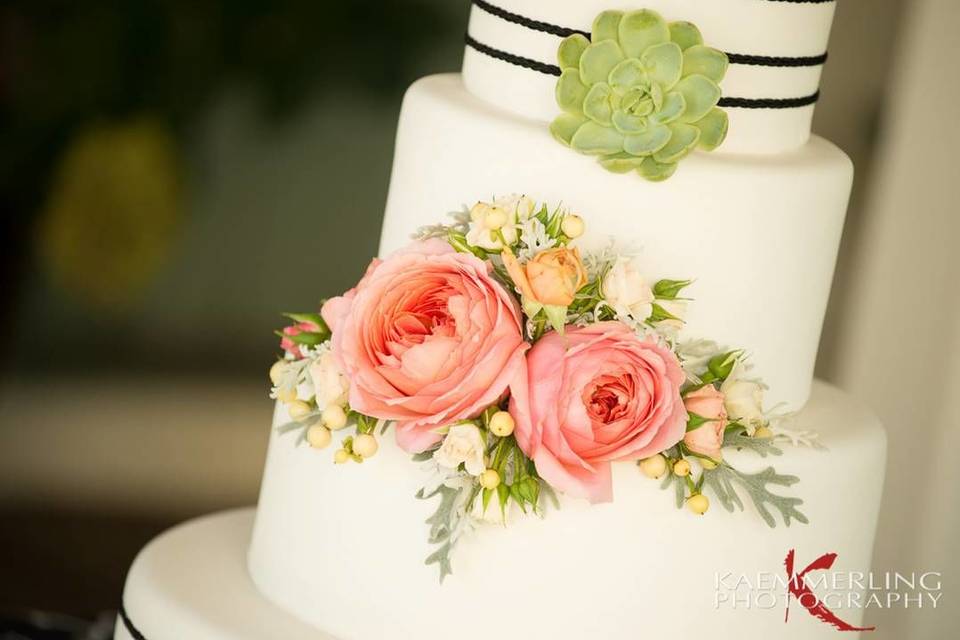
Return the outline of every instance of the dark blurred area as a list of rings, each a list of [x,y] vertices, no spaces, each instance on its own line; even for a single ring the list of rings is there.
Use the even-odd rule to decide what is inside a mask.
[[[373,0],[354,2],[276,0],[35,2],[8,0],[0,6],[0,523],[0,622],[0,637],[90,638],[80,628],[118,605],[123,579],[135,554],[150,538],[179,520],[213,510],[256,502],[270,418],[266,371],[277,349],[271,331],[281,324],[280,311],[311,309],[320,298],[350,286],[376,250],[403,90],[418,77],[460,68],[468,0]],[[850,303],[851,267],[865,252],[858,232],[872,178],[905,0],[839,3],[813,129],[848,151],[858,170],[830,313],[839,316]],[[829,379],[836,367],[838,335],[827,321],[818,372]],[[68,629],[59,635],[22,635],[41,626],[37,610],[73,616],[45,618],[47,626]]]

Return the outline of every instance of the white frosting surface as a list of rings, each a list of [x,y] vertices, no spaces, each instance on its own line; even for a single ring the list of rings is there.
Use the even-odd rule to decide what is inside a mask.
[[[295,436],[272,435],[248,565],[254,581],[266,597],[305,621],[338,637],[362,640],[393,638],[487,640],[491,637],[524,638],[632,640],[639,637],[834,639],[837,631],[795,607],[785,625],[783,608],[751,609],[714,608],[715,572],[754,575],[758,572],[781,573],[786,552],[796,548],[801,567],[824,552],[838,552],[837,571],[868,571],[883,480],[886,440],[882,428],[868,411],[834,388],[818,382],[809,405],[792,426],[817,429],[828,451],[788,447],[783,456],[771,460],[779,472],[798,475],[802,480],[788,491],[806,500],[802,508],[811,523],[769,529],[748,502],[746,513],[728,513],[715,503],[703,518],[676,508],[672,495],[629,463],[614,464],[614,503],[594,506],[569,498],[544,518],[516,517],[507,527],[487,524],[463,539],[454,557],[454,572],[441,587],[435,566],[423,566],[429,552],[424,521],[436,505],[413,497],[426,474],[391,442],[384,442],[378,455],[362,464],[332,465],[332,451],[295,446]],[[758,470],[772,462],[750,453],[733,453],[726,457],[743,471]],[[844,610],[844,619],[857,624],[863,610]],[[281,407],[274,424],[287,420]]]
[[[577,242],[586,248],[602,246],[612,239],[637,249],[649,278],[696,279],[686,292],[692,299],[685,336],[710,339],[748,349],[756,371],[770,386],[769,403],[798,409],[807,398],[852,179],[850,159],[828,142],[818,137],[792,152],[773,156],[742,156],[695,153],[681,162],[675,175],[663,183],[649,183],[637,176],[608,173],[591,157],[580,155],[554,141],[543,123],[510,116],[467,93],[458,74],[424,78],[409,89],[402,112],[380,249],[381,256],[405,245],[417,227],[444,221],[445,213],[496,195],[523,192],[551,204],[562,203],[585,218],[588,233]]]
[[[646,0],[639,2],[612,2],[608,0],[492,0],[491,4],[514,14],[567,28],[589,31],[594,17],[603,10],[649,8],[658,11],[668,20],[686,20],[698,24],[707,44],[729,53],[782,57],[810,57],[825,54],[836,3],[796,3],[761,0]],[[511,112],[547,122],[560,113],[554,99],[556,77],[498,60],[467,46],[462,70],[465,84],[470,92]],[[813,105],[786,109],[754,109],[726,107],[731,119],[730,135],[716,153],[776,153],[799,147],[808,141],[813,110]],[[796,98],[811,95],[818,90],[822,66],[779,67],[733,64],[721,85],[724,96],[744,98]],[[474,5],[467,33],[483,45],[543,63],[556,65],[556,53],[561,37],[515,24]]]

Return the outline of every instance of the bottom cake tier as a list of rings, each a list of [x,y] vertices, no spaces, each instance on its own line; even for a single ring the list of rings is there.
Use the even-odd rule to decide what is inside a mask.
[[[716,501],[703,517],[676,507],[673,492],[660,490],[660,482],[643,477],[634,463],[614,464],[614,502],[598,505],[565,498],[542,518],[513,513],[507,526],[487,523],[462,536],[453,558],[453,574],[440,584],[436,565],[425,566],[424,559],[436,549],[427,542],[428,525],[424,524],[437,504],[413,497],[428,476],[385,436],[377,455],[361,464],[333,465],[331,451],[298,446],[296,436],[273,431],[249,557],[250,575],[264,597],[311,626],[341,639],[372,640],[396,638],[481,640],[523,638],[632,640],[638,637],[789,638],[832,638],[837,629],[805,611],[794,599],[788,615],[785,558],[794,549],[797,572],[825,553],[837,553],[832,572],[868,572],[884,476],[886,441],[882,427],[869,411],[834,387],[818,382],[806,408],[787,423],[792,429],[817,431],[820,447],[784,445],[782,455],[762,458],[753,451],[732,452],[727,458],[741,471],[758,472],[774,463],[778,472],[802,479],[795,487],[772,489],[801,497],[808,522],[769,528],[741,489],[745,512],[726,512]],[[855,586],[835,614],[851,625],[859,625],[864,611],[852,605],[859,590]],[[274,425],[288,421],[279,406]]]

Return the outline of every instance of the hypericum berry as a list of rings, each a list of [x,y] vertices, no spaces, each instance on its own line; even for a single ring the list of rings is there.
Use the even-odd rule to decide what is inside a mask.
[[[705,495],[697,493],[688,498],[686,503],[689,510],[698,515],[702,515],[709,509],[709,500]]]
[[[506,411],[498,411],[491,416],[489,423],[489,428],[492,433],[499,437],[506,437],[512,434],[515,428],[515,422],[511,414]]]
[[[321,449],[325,448],[331,443],[332,437],[331,432],[325,427],[319,424],[314,424],[307,430],[306,439],[310,446],[314,448]]]
[[[583,220],[580,216],[573,214],[568,214],[563,219],[561,223],[561,231],[568,237],[572,239],[580,237],[585,232],[585,225]]]
[[[299,421],[313,411],[312,408],[307,402],[300,400],[293,400],[287,404],[287,410],[289,415],[292,420]]]
[[[495,489],[500,484],[501,480],[499,473],[496,470],[487,468],[479,477],[479,484],[485,489]]]
[[[679,459],[673,466],[673,473],[678,476],[683,477],[688,476],[691,471],[691,467],[688,461],[684,459]]]
[[[664,456],[660,454],[653,455],[655,456],[644,459],[640,462],[641,471],[648,477],[652,479],[657,479],[663,476],[667,468],[667,462]]]
[[[328,429],[337,430],[344,428],[347,424],[347,417],[346,413],[342,407],[338,405],[330,405],[325,407],[321,415],[321,419],[323,423]]]
[[[370,434],[360,434],[354,439],[352,447],[354,453],[365,459],[374,456],[378,449],[378,444],[376,439]]]

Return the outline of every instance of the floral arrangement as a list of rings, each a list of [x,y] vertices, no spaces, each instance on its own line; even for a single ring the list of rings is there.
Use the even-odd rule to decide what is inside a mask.
[[[543,515],[549,506],[559,507],[557,492],[596,503],[614,499],[610,463],[635,460],[643,474],[674,488],[677,506],[702,515],[709,509],[708,490],[727,510],[743,509],[742,490],[771,527],[776,512],[787,526],[793,519],[806,523],[798,498],[772,493],[769,486],[790,486],[798,480],[768,468],[757,474],[740,473],[724,459],[725,448],[750,449],[763,456],[780,454],[777,441],[786,437],[763,406],[763,383],[750,377],[746,353],[703,340],[680,340],[688,301],[682,295],[691,280],[646,280],[635,258],[613,247],[583,255],[574,243],[585,231],[584,219],[560,208],[551,209],[523,195],[481,202],[455,215],[452,224],[422,228],[411,245],[384,259],[374,259],[359,283],[345,294],[325,301],[318,313],[287,314],[293,323],[278,332],[284,355],[271,369],[272,396],[285,404],[290,421],[278,428],[321,450],[342,433],[333,457],[335,463],[363,462],[378,453],[378,438],[392,427],[398,445],[432,473],[418,498],[439,498],[437,511],[428,521],[430,542],[438,546],[426,562],[439,564],[441,580],[451,572],[451,553],[460,537],[486,518],[507,520],[508,510]]]
[[[650,181],[662,181],[673,175],[679,162],[695,148],[712,151],[725,140],[729,117],[717,106],[721,97],[720,83],[728,69],[728,56],[721,51],[705,45],[698,27],[688,22],[668,22],[651,9],[630,12],[604,11],[594,19],[590,39],[579,33],[563,38],[558,50],[558,62],[561,72],[556,88],[556,100],[563,113],[552,122],[550,129],[556,139],[580,153],[597,156],[602,167],[617,173],[635,172]]]

